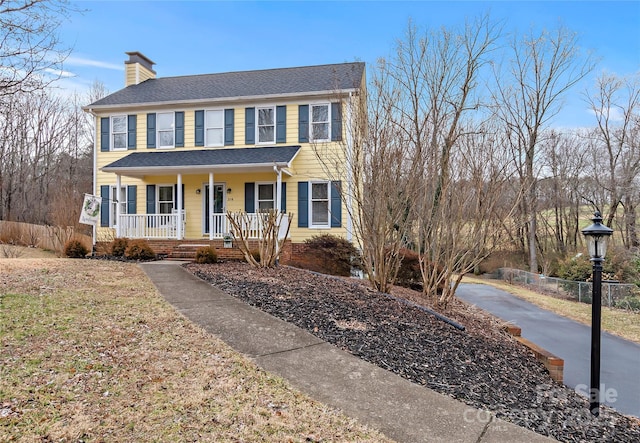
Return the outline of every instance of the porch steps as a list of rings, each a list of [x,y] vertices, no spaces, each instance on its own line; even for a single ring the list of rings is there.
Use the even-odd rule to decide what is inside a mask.
[[[199,248],[203,247],[207,247],[210,245],[208,243],[200,244],[187,243],[183,244],[179,244],[174,246],[171,250],[167,256],[167,259],[170,260],[191,261],[195,259],[196,252]]]

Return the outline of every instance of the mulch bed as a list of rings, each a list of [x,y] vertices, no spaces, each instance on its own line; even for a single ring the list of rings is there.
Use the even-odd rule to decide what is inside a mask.
[[[497,417],[565,442],[640,442],[640,421],[603,406],[599,418],[592,417],[588,410],[588,401],[573,390],[553,381],[546,370],[529,351],[501,330],[495,319],[457,300],[442,314],[465,326],[465,331],[459,330],[417,307],[406,303],[404,299],[420,302],[420,294],[400,288],[393,297],[372,290],[360,282],[325,276],[294,268],[257,269],[239,261],[208,265],[187,264],[186,269],[225,292],[281,319],[290,322],[324,340],[365,360],[414,382],[464,402],[476,408],[492,411]]]

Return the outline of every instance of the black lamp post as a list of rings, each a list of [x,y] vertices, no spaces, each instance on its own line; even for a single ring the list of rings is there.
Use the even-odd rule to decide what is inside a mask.
[[[600,397],[600,355],[601,333],[601,306],[602,264],[606,253],[608,241],[613,232],[612,229],[602,224],[602,218],[600,212],[596,211],[592,220],[594,223],[581,231],[587,240],[588,251],[593,265],[592,300],[591,357],[590,391],[589,396],[591,414],[597,417],[599,415]]]

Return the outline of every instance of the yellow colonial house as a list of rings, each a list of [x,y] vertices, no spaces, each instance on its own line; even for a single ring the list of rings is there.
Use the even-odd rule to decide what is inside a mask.
[[[318,234],[329,233],[352,239],[349,200],[340,196],[352,184],[337,171],[327,171],[327,163],[318,158],[316,151],[334,156],[349,152],[354,143],[349,122],[356,99],[364,92],[365,63],[353,63],[157,78],[151,60],[139,52],[128,52],[129,59],[125,63],[125,87],[83,108],[95,117],[94,193],[102,198],[100,226],[96,230],[97,241],[107,241],[116,237],[148,239],[157,253],[171,254],[172,248],[185,244],[222,246],[222,239],[231,232],[225,212],[243,210],[256,220],[256,225],[245,227],[257,237],[257,211],[273,208],[293,215],[286,251],[290,253],[306,239]]]

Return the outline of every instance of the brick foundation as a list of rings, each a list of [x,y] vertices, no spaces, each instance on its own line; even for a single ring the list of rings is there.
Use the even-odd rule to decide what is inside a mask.
[[[216,251],[218,258],[225,259],[234,259],[243,260],[244,256],[234,239],[232,248],[225,248],[224,243],[222,239],[211,240],[207,239],[174,240],[170,239],[151,239],[146,241],[156,254],[163,255],[169,258],[192,259],[195,257],[195,251],[202,246],[208,246],[213,247]],[[284,264],[298,260],[303,256],[306,249],[306,244],[302,243],[292,243],[289,239],[284,243],[280,258],[280,262]],[[97,242],[96,249],[98,255],[106,255],[110,249],[110,242]],[[258,240],[249,240],[250,249],[258,249]]]

